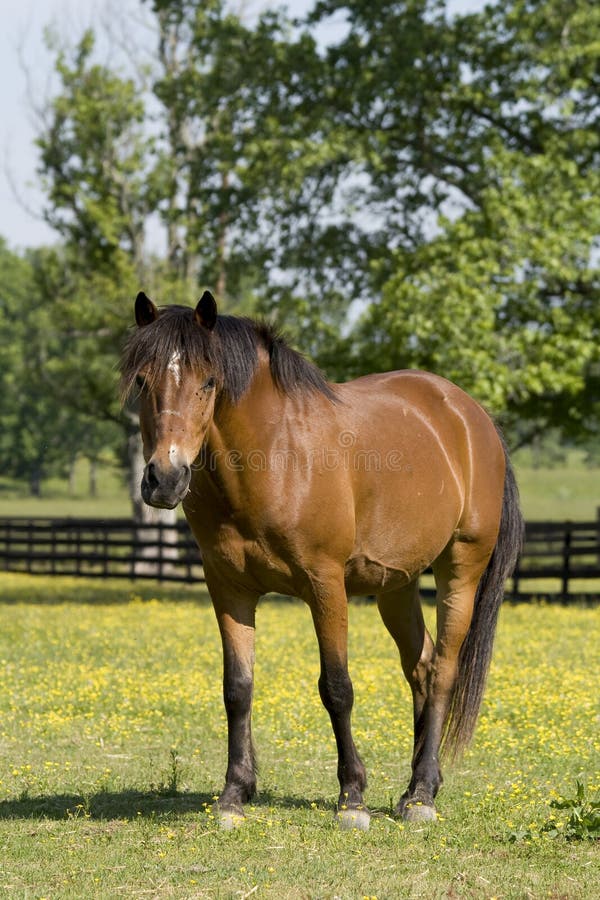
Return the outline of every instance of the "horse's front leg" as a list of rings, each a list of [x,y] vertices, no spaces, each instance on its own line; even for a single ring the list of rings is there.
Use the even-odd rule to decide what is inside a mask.
[[[348,604],[343,583],[329,588],[322,586],[317,588],[310,604],[319,646],[321,669],[319,681],[319,690],[322,701],[330,717],[336,742],[338,755],[338,778],[340,786],[337,814],[340,827],[368,830],[370,818],[369,813],[363,802],[363,793],[366,787],[366,771],[356,749],[351,732],[351,713],[353,705],[353,687],[348,671],[347,646]]]
[[[213,595],[213,603],[217,617],[223,646],[223,694],[228,726],[228,761],[225,784],[217,804],[221,825],[226,828],[231,828],[240,823],[244,815],[243,806],[253,795],[256,789],[256,766],[251,731],[251,718],[253,690],[256,597],[252,595],[223,599],[218,595]]]

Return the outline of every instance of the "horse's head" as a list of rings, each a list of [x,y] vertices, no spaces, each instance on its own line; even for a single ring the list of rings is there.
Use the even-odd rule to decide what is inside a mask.
[[[200,451],[213,416],[217,391],[220,379],[212,345],[217,313],[215,298],[206,290],[195,309],[174,306],[158,309],[144,293],[138,294],[135,305],[136,328],[127,342],[121,365],[122,388],[124,395],[135,393],[139,399],[139,413],[145,463],[141,491],[144,501],[153,507],[173,508],[187,495],[191,477],[191,467]]]

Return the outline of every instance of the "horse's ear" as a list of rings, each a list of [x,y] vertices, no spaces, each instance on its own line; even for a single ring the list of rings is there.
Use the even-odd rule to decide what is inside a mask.
[[[213,296],[209,291],[205,291],[197,304],[194,315],[195,321],[200,325],[210,331],[214,328],[217,318],[217,307],[216,302]]]
[[[158,310],[154,303],[143,292],[139,292],[136,298],[135,305],[135,315],[137,326],[142,327],[148,325],[155,321],[158,315]]]

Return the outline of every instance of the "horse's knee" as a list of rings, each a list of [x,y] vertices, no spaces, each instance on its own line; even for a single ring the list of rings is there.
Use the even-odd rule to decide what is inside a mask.
[[[429,692],[433,666],[433,642],[429,638],[429,643],[425,644],[418,660],[410,670],[404,669],[405,676],[416,698],[420,698],[422,704],[424,702]]]
[[[224,703],[228,714],[239,716],[245,715],[249,713],[252,705],[253,687],[253,680],[251,675],[240,672],[226,674],[223,684],[223,693]]]
[[[320,696],[324,706],[330,714],[338,716],[350,713],[353,705],[354,695],[352,683],[347,670],[339,667],[332,670],[324,669],[321,674],[318,683]]]

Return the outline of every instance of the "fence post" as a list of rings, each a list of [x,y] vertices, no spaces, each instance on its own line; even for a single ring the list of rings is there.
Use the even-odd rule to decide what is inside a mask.
[[[519,591],[520,571],[519,573],[520,565],[520,557],[517,561],[512,577],[512,597],[514,601],[518,601],[519,597]]]
[[[192,583],[193,579],[192,571],[193,557],[194,550],[197,546],[193,538],[191,539],[194,546],[190,546],[190,540],[191,536],[189,531],[184,535],[182,531],[180,531],[180,538],[183,538],[185,545],[185,549],[187,569],[187,581]]]
[[[161,518],[158,523],[158,543],[157,547],[158,555],[158,571],[157,576],[159,581],[163,581],[164,571],[164,560],[163,556],[165,536],[164,533],[164,524]]]
[[[135,580],[135,574],[136,562],[138,555],[138,535],[135,523],[132,519],[131,524],[130,548],[129,565],[129,574],[128,576],[130,580]]]
[[[26,570],[30,575],[33,571],[33,553],[36,546],[33,533],[33,524],[31,520],[28,523],[28,527],[27,536],[29,552],[28,553]]]
[[[569,597],[570,559],[570,555],[572,539],[572,533],[571,522],[567,521],[565,524],[565,530],[563,550],[563,563],[562,586],[562,603],[568,603]]]
[[[5,532],[5,551],[6,555],[5,560],[5,570],[10,572],[11,564],[9,554],[10,549],[12,544],[11,537],[11,525],[10,521],[6,523]]]
[[[103,565],[103,577],[107,579],[110,575],[110,535],[108,526],[104,526],[102,530]]]
[[[56,555],[57,551],[56,528],[56,524],[54,521],[50,521],[50,551],[52,557],[50,563],[50,570],[52,575],[56,574]]]
[[[75,531],[75,555],[76,559],[75,564],[75,573],[78,577],[82,574],[81,565],[82,543],[82,534],[81,529],[79,526]]]

